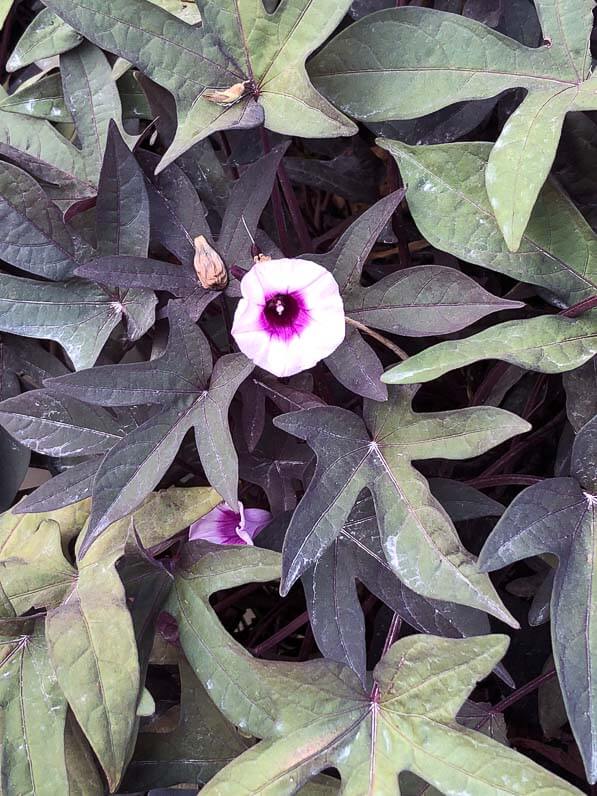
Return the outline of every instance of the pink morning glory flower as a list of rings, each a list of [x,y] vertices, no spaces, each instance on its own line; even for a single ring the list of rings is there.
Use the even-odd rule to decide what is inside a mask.
[[[344,309],[338,286],[330,272],[314,262],[300,259],[274,259],[257,262],[241,281],[242,297],[235,312],[232,334],[242,352],[260,367],[279,377],[290,376],[311,367],[334,351],[344,339],[345,333]]]
[[[244,509],[243,503],[239,502],[239,510],[235,511],[223,503],[219,505],[190,526],[189,533],[189,541],[201,539],[219,544],[242,544],[253,545],[253,538],[273,519],[269,511],[254,508]]]

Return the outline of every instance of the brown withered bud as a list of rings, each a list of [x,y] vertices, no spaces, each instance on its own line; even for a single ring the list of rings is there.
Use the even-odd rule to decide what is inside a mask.
[[[204,236],[200,235],[194,239],[195,251],[194,264],[194,268],[200,283],[205,289],[218,290],[222,290],[228,285],[228,275],[223,260],[219,255],[209,244]]]
[[[248,92],[250,81],[245,81],[234,84],[227,89],[205,89],[201,96],[211,102],[224,106],[231,105],[239,101]]]

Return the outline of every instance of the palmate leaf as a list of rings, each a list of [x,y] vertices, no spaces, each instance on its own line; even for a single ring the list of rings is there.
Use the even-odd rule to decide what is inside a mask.
[[[185,783],[204,784],[218,771],[246,749],[248,744],[212,703],[206,690],[197,679],[185,660],[181,658],[179,665],[181,684],[180,720],[174,731],[163,733],[158,725],[150,731],[140,733],[132,760],[128,767],[122,788],[133,790],[159,788]]]
[[[176,99],[178,122],[176,136],[158,168],[163,169],[195,143],[215,131],[264,123],[272,131],[306,137],[331,137],[354,134],[356,127],[313,88],[305,68],[305,59],[333,32],[351,4],[346,0],[283,0],[272,14],[267,13],[261,2],[250,0],[215,2],[204,0],[198,3],[203,23],[201,28],[193,28],[145,0],[92,0],[86,3],[69,0],[48,0],[47,5],[76,30],[101,47],[130,61],[150,78],[171,92]],[[226,91],[240,85],[240,99],[235,102],[211,102],[204,95],[205,89]]]
[[[422,235],[433,245],[458,257],[522,281],[546,288],[562,302],[570,306],[597,293],[597,237],[586,221],[555,182],[548,181],[542,189],[518,251],[510,252],[504,242],[488,199],[483,177],[492,145],[485,143],[461,143],[411,147],[399,142],[381,139],[379,144],[388,150],[396,160],[409,187],[407,198],[410,211]]]
[[[174,302],[169,306],[170,334],[167,348],[162,357],[151,361],[129,365],[105,365],[47,382],[51,390],[92,404],[115,407],[147,404],[158,405],[162,408],[111,448],[96,473],[93,489],[93,510],[83,552],[112,523],[131,512],[159,482],[176,455],[186,433],[194,426],[198,451],[208,479],[229,505],[237,505],[238,460],[228,426],[228,408],[237,389],[254,367],[243,354],[229,354],[219,359],[212,372],[212,359],[209,344],[201,331]]]
[[[14,72],[37,61],[59,55],[72,49],[83,41],[83,37],[48,8],[44,8],[36,15],[19,40],[8,61],[6,68],[8,72]],[[183,0],[148,0],[192,25],[200,22],[200,15],[193,3],[188,3]]]
[[[384,554],[372,498],[364,493],[359,497],[339,535],[310,570],[304,573],[302,577],[313,635],[322,654],[327,658],[350,666],[364,682],[366,671],[365,623],[356,588],[356,579],[419,632],[450,637],[463,637],[490,633],[489,621],[486,615],[465,606],[428,599],[417,594],[402,584],[390,567]],[[493,501],[487,505],[485,496],[470,487],[440,478],[442,492],[451,496],[460,495],[455,504],[458,518],[470,518],[503,511],[503,507]],[[259,535],[258,545],[281,550],[283,537],[291,517],[288,513],[277,519]]]
[[[597,781],[597,685],[597,619],[594,595],[596,586],[597,493],[597,418],[593,418],[578,434],[573,447],[571,468],[573,477],[548,479],[525,489],[511,504],[487,540],[481,554],[479,563],[484,572],[501,568],[515,561],[548,552],[558,557],[558,564],[553,583],[550,606],[552,642],[556,667],[568,717],[584,762],[590,783]]]
[[[488,161],[485,177],[489,199],[509,249],[517,251],[540,190],[553,163],[564,119],[569,111],[597,108],[596,81],[590,77],[591,60],[589,47],[594,0],[535,0],[545,42],[541,48],[529,48],[469,18],[434,10],[418,8],[389,9],[367,17],[345,29],[315,57],[310,70],[315,83],[336,104],[358,118],[372,122],[421,116],[460,101],[486,99],[512,88],[525,88],[526,97],[505,125]]]
[[[7,794],[30,794],[40,796],[70,792],[65,749],[65,727],[67,712],[67,702],[60,688],[49,658],[45,640],[43,619],[2,622],[0,629],[0,706],[3,712],[2,773],[2,790]]]
[[[131,751],[138,723],[137,708],[141,692],[135,628],[115,563],[123,555],[130,529],[128,518],[113,526],[76,571],[63,557],[61,543],[66,548],[70,539],[81,532],[89,513],[88,501],[61,511],[17,518],[9,511],[0,518],[2,541],[0,583],[11,607],[24,612],[35,606],[47,608],[46,626],[49,660],[40,623],[32,637],[21,632],[11,643],[6,640],[5,621],[0,629],[0,646],[10,654],[0,664],[1,673],[0,701],[11,721],[5,728],[3,769],[12,777],[23,778],[27,770],[36,781],[31,787],[15,786],[6,793],[53,793],[72,792],[58,784],[58,777],[64,777],[64,724],[67,701],[99,760],[113,790]],[[171,489],[152,495],[132,518],[140,543],[149,547],[164,543],[194,520],[211,510],[221,499],[211,488]],[[11,657],[17,666],[16,682],[8,669]],[[53,774],[43,777],[43,766],[52,764]],[[96,793],[90,784],[82,792]],[[145,646],[139,640],[141,654]]]
[[[106,289],[83,280],[50,283],[0,274],[0,330],[27,337],[56,341],[63,347],[77,369],[90,367],[94,364],[110,334],[123,319],[129,320],[137,334],[131,333],[134,338],[151,325],[155,302],[154,297],[149,305],[144,291],[125,291],[113,293]]]
[[[237,549],[198,545],[189,549],[189,558],[200,556],[198,561],[185,563],[177,575],[167,609],[178,619],[181,643],[190,663],[223,715],[243,730],[263,740],[220,771],[203,790],[207,794],[269,793],[292,794],[319,771],[332,766],[340,772],[345,794],[399,794],[398,773],[410,770],[443,792],[472,796],[497,796],[502,793],[551,796],[580,792],[514,751],[455,723],[455,714],[478,681],[487,675],[505,653],[507,638],[496,635],[460,640],[415,636],[396,642],[372,673],[377,687],[368,693],[351,669],[327,660],[314,660],[303,663],[264,661],[255,659],[224,630],[209,603],[211,592],[251,582],[271,581],[279,576],[279,556],[254,548]]]
[[[554,373],[570,371],[589,361],[597,351],[597,310],[592,310],[574,319],[559,315],[543,316],[526,320],[512,321],[498,325],[463,340],[439,343],[392,368],[382,375],[382,380],[389,384],[406,384],[430,381],[456,368],[460,368],[484,359],[498,359],[539,372]]]
[[[64,99],[74,123],[79,147],[68,141],[49,121],[24,116],[0,109],[0,144],[11,161],[55,186],[56,195],[68,206],[76,199],[93,196],[96,190],[111,118],[115,121],[128,144],[136,140],[126,134],[122,125],[122,105],[112,70],[105,55],[90,43],[85,42],[62,56],[60,60]]]
[[[504,621],[517,625],[497,597],[489,580],[479,574],[474,558],[462,546],[452,522],[438,501],[433,498],[426,480],[411,464],[412,459],[440,458],[457,460],[475,456],[530,428],[528,423],[503,410],[486,407],[425,414],[414,414],[410,405],[417,388],[393,389],[386,404],[365,400],[364,421],[348,410],[332,407],[317,408],[283,415],[274,419],[275,425],[307,441],[317,455],[316,472],[292,518],[284,544],[284,569],[281,590],[285,595],[298,577],[319,559],[341,531],[361,491],[367,488],[373,496],[383,551],[390,567],[403,583],[419,594],[434,599],[455,602],[492,613]]]
[[[447,334],[461,329],[494,312],[521,307],[521,303],[496,297],[460,271],[442,266],[426,265],[402,269],[381,279],[369,288],[361,286],[361,275],[368,256],[385,226],[404,196],[404,191],[397,191],[379,201],[359,217],[345,232],[331,251],[322,255],[305,255],[330,270],[338,282],[347,317],[359,323],[393,333],[414,337]],[[379,380],[383,369],[377,357],[357,331],[348,326],[346,340],[325,360],[332,373],[349,389],[374,400],[385,400],[387,392]]]

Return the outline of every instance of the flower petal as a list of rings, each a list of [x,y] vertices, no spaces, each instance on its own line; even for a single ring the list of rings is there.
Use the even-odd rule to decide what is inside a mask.
[[[253,539],[267,526],[272,519],[272,514],[268,511],[256,508],[245,509],[245,524],[244,531]]]
[[[259,366],[279,377],[290,376],[311,367],[334,351],[345,337],[344,309],[338,286],[330,272],[310,260],[284,259],[257,262],[241,282],[242,298],[235,313],[232,334],[240,349]],[[301,322],[286,326],[282,322],[271,325],[271,320],[264,317],[265,303],[277,295],[293,293],[303,306]]]
[[[190,526],[189,533],[189,541],[201,539],[218,544],[242,544],[236,531],[241,519],[241,515],[233,511],[225,504],[220,504],[204,516]]]

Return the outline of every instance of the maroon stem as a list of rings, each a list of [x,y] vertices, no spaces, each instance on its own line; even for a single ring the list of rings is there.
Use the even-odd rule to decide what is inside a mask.
[[[491,368],[486,376],[473,395],[471,401],[471,405],[478,405],[484,402],[489,396],[491,392],[501,379],[507,372],[510,366],[509,364],[503,362],[499,362]]]
[[[597,306],[597,296],[592,296],[560,312],[559,314],[568,317],[575,317]]]
[[[274,218],[278,234],[279,243],[283,253],[287,256],[290,250],[288,237],[279,184],[275,180],[271,198]],[[260,132],[263,149],[266,155],[271,151],[271,146],[268,133],[265,127],[261,126]]]
[[[559,424],[565,415],[565,410],[562,410],[551,420],[535,432],[531,434],[502,456],[482,473],[480,477],[485,477],[499,473],[503,469],[506,464],[510,464],[518,455],[528,448],[533,446],[538,438],[542,437],[554,427]]]
[[[301,254],[313,251],[313,244],[305,221],[300,208],[292,185],[285,168],[283,162],[280,162],[277,173],[280,186],[294,226],[301,248]]]
[[[401,617],[396,613],[394,613],[383,647],[381,659],[384,658],[400,631],[402,623]],[[378,683],[374,683],[370,697],[371,701],[377,701],[379,697],[379,691],[380,691]]]
[[[278,631],[273,635],[260,644],[252,648],[251,651],[254,656],[258,656],[262,654],[266,651],[274,647],[308,622],[308,612],[304,611],[301,615],[297,617]]]
[[[398,244],[400,263],[401,268],[406,268],[411,266],[411,257],[407,238],[405,232],[404,215],[400,204],[394,213],[392,219],[392,226],[397,238]],[[404,187],[402,179],[397,165],[392,156],[388,161],[388,181],[390,189],[393,192]]]
[[[532,485],[545,480],[544,477],[530,475],[508,474],[484,476],[480,476],[464,482],[468,485],[480,489],[492,487],[501,487],[513,485]]]
[[[555,669],[551,669],[546,672],[538,676],[526,684],[517,689],[511,694],[496,704],[480,722],[473,729],[478,730],[493,716],[503,712],[517,702],[540,687],[543,684],[552,679],[556,674]]]

